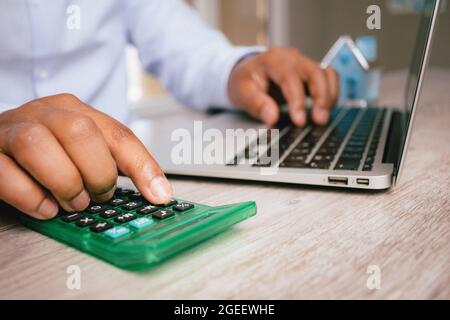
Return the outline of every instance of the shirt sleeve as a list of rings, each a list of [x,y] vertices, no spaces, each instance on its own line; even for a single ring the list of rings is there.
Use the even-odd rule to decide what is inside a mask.
[[[129,42],[138,49],[141,61],[146,71],[157,76],[176,99],[183,104],[200,110],[204,110],[211,106],[220,106],[225,107],[231,105],[227,90],[230,73],[238,61],[252,53],[262,52],[265,48],[257,47],[233,47],[222,33],[210,27],[203,21],[195,10],[181,0],[153,0],[143,1],[127,1],[126,18]]]

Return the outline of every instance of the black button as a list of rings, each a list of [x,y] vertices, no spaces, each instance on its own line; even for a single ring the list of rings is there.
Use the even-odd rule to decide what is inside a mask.
[[[194,208],[194,205],[193,205],[189,203],[179,203],[181,204],[174,205],[173,208],[175,211],[184,212],[186,211]]]
[[[78,220],[77,220],[76,224],[78,227],[82,227],[82,228],[93,224],[96,223],[96,220],[92,218],[86,216],[84,217],[83,217]]]
[[[108,222],[99,222],[94,225],[91,226],[90,229],[93,232],[98,233],[109,229],[113,227],[114,225]]]
[[[129,213],[125,213],[125,214],[119,216],[114,219],[115,222],[120,223],[125,223],[133,220],[137,218],[136,217],[134,214]]]
[[[89,213],[93,213],[91,214],[97,213],[105,209],[104,208],[104,207],[100,205],[92,205],[85,210]]]
[[[128,195],[128,198],[131,200],[141,200],[142,198],[142,194],[139,192],[136,191],[132,193],[133,194]]]
[[[122,206],[122,210],[123,209],[127,211],[130,211],[138,208],[142,206],[143,204],[141,202],[133,201],[131,202],[130,202]]]
[[[148,205],[138,210],[137,211],[138,214],[143,215],[147,215],[154,212],[158,210],[158,207],[152,205]]]
[[[61,221],[62,220],[69,223],[77,220],[83,216],[79,213],[69,213],[71,214],[67,214],[61,217]]]
[[[126,203],[126,201],[120,198],[115,198],[111,200],[110,199],[109,204],[112,206],[118,206],[122,205]]]
[[[124,196],[132,194],[134,191],[134,190],[119,188],[117,188],[115,192],[116,195],[119,196]]]
[[[160,210],[160,211],[153,213],[152,216],[155,219],[159,220],[163,220],[171,217],[175,215],[174,214],[172,211],[166,210]]]
[[[177,200],[173,199],[171,200],[166,204],[162,206],[166,207],[169,207],[177,204],[178,202]]]
[[[116,210],[112,209],[107,209],[109,210],[104,210],[101,214],[100,212],[100,217],[104,218],[105,219],[113,218],[113,217],[117,216],[120,212]]]

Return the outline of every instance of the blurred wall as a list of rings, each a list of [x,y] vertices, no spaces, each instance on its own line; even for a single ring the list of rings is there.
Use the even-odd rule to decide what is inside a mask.
[[[386,1],[366,0],[288,0],[288,26],[290,43],[316,59],[320,60],[338,37],[344,33],[354,36],[371,34],[378,37],[380,44],[380,58],[386,70],[404,68],[409,65],[416,36],[418,17],[410,14],[396,15],[389,13],[386,7]],[[448,7],[445,13],[441,14],[433,49],[432,64],[436,66],[450,67],[450,11]],[[366,20],[368,16],[366,12],[367,7],[373,4],[379,4],[382,10],[382,30],[371,31],[366,28]]]

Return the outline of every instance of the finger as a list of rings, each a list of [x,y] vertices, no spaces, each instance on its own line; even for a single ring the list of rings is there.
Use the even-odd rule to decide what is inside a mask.
[[[267,126],[271,127],[276,124],[279,118],[279,108],[277,104],[268,94],[265,89],[264,89],[259,85],[255,82],[249,81],[240,87],[241,93],[240,92],[241,101],[241,105],[245,106],[245,110],[256,119],[259,119],[264,122]]]
[[[328,85],[328,82],[324,71],[319,65],[312,61],[306,58],[302,57],[301,62],[298,66],[300,72],[303,76],[303,79],[307,82],[313,101],[313,108],[312,117],[314,122],[320,125],[325,125],[329,120],[331,101]]]
[[[92,119],[87,116],[71,112],[61,111],[48,114],[40,121],[51,130],[75,165],[80,173],[85,187],[89,193],[92,200],[96,202],[103,202],[109,200],[113,196],[117,180],[117,168],[108,146],[100,130]]]
[[[17,209],[37,219],[49,219],[54,217],[58,211],[58,206],[54,199],[47,195],[41,187],[9,157],[4,154],[0,153],[0,199],[11,205]]]
[[[327,79],[331,102],[332,107],[335,106],[339,98],[339,77],[337,73],[334,68],[328,67],[324,69],[326,76]]]
[[[268,70],[270,78],[281,88],[283,94],[288,104],[288,110],[291,118],[294,124],[298,126],[305,126],[307,121],[307,117],[305,107],[305,102],[306,98],[302,82],[298,74],[295,70]]]
[[[57,140],[49,130],[45,126],[35,123],[22,123],[15,126],[8,131],[4,144],[0,148],[4,150],[7,155],[9,155],[44,187],[51,192],[65,210],[70,211],[80,211],[84,209],[88,206],[90,200],[88,195],[84,188],[81,177],[77,169]]]
[[[130,177],[135,185],[146,199],[155,204],[163,204],[169,202],[173,193],[172,188],[161,169],[145,147],[133,133],[130,129],[121,124],[117,121],[99,113],[97,123],[101,129],[118,167],[126,176]]]

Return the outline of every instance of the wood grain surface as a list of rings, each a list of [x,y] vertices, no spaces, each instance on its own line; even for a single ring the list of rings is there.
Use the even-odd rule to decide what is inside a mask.
[[[140,299],[296,299],[304,298],[411,299],[450,299],[450,70],[433,70],[428,76],[402,179],[399,185],[386,192],[347,191],[312,187],[201,179],[178,178],[172,180],[178,197],[213,205],[251,200],[256,200],[258,207],[257,216],[145,273],[132,273],[121,270],[69,247],[22,227],[14,216],[0,213],[0,298],[77,299],[135,298]],[[386,103],[399,100],[403,88],[398,86],[402,74],[394,74],[386,80],[383,98]],[[67,275],[66,270],[69,265],[78,265],[81,269],[81,290],[69,290],[66,285]],[[369,290],[365,284],[368,278],[367,267],[377,265],[381,271],[381,289]]]

